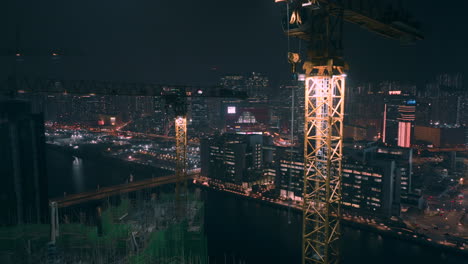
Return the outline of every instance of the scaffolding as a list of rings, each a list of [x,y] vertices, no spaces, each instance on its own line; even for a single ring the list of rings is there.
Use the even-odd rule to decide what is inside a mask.
[[[128,263],[136,264],[149,263],[208,263],[207,242],[203,229],[204,219],[204,204],[198,199],[197,195],[187,194],[185,201],[174,201],[173,195],[163,193],[156,203],[149,202],[144,206],[145,210],[138,215],[131,217],[139,222],[138,226],[133,228],[135,232],[136,241],[141,241],[143,245],[136,245],[136,253],[128,258]],[[177,209],[180,203],[184,203],[183,207],[185,209],[183,217],[178,214]]]
[[[129,263],[141,264],[148,263],[208,263],[207,240],[204,233],[204,204],[199,198],[199,194],[187,194],[183,201],[176,202],[173,194],[161,194],[150,190],[135,193],[134,198],[129,198],[125,195],[114,197],[116,202],[104,201],[94,210],[96,204],[91,205],[88,211],[97,212],[88,220],[83,220],[78,208],[62,208],[61,215],[57,214],[57,223],[60,219],[60,235],[56,237],[55,243],[49,243],[50,225],[41,224],[25,224],[20,226],[6,227],[0,227],[0,263]],[[178,214],[176,208],[183,202],[184,213],[182,217]]]

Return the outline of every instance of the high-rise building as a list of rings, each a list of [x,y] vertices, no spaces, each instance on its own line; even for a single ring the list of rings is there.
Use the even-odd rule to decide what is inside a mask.
[[[189,122],[188,127],[190,136],[195,136],[205,132],[209,132],[209,118],[208,120],[209,115],[208,106],[206,98],[200,97],[194,97],[189,99],[189,105],[190,103],[189,112]]]
[[[385,99],[382,138],[384,143],[391,146],[410,147],[412,143],[416,109],[416,100],[410,97],[402,96],[390,96]]]
[[[295,81],[290,81],[280,86],[280,89],[278,95],[280,96],[276,100],[280,114],[281,123],[280,124],[280,134],[285,136],[291,134],[291,128],[293,128],[295,135],[303,134],[304,127],[305,109],[305,91],[304,87],[305,83],[302,81],[297,81],[293,80]],[[291,124],[292,120],[295,121]]]
[[[202,140],[201,145],[201,157],[202,173],[211,178],[219,180],[223,182],[231,183],[239,185],[257,180],[262,176],[263,172],[263,142],[262,135],[248,135],[224,134],[224,135]]]
[[[220,84],[222,87],[230,89],[234,91],[245,92],[247,92],[245,77],[241,75],[228,75],[220,78]]]
[[[236,91],[246,92],[249,98],[266,99],[270,96],[271,92],[268,88],[269,88],[269,79],[265,75],[254,72],[250,73],[252,74],[244,75],[229,75],[225,76],[220,79],[220,84],[225,88],[230,89]]]
[[[345,107],[346,111],[345,116],[345,125],[349,127],[362,127],[366,132],[366,139],[371,140],[377,140],[381,138],[382,124],[382,109],[384,109],[383,94],[374,92],[374,86],[370,84],[364,84],[346,90],[346,94]],[[357,138],[354,134],[355,131],[350,131],[349,129],[345,129],[345,136],[349,138],[352,137]]]
[[[409,177],[408,167],[401,166],[401,160],[381,157],[380,155],[378,160],[374,158],[378,155],[378,147],[373,143],[365,145],[356,144],[355,150],[347,150],[345,161],[343,162],[342,197],[343,204],[347,210],[362,214],[388,216],[399,215],[400,209],[400,202],[407,194],[407,188],[403,189],[402,180],[405,182],[404,186],[408,187]],[[301,147],[280,147],[276,146],[275,153],[275,159],[276,171],[275,184],[281,196],[296,200],[302,199],[303,193],[304,164],[303,159],[303,151]],[[406,194],[401,193],[406,190]]]
[[[298,198],[302,198],[303,194],[303,190],[304,168],[304,160],[303,149],[299,147],[276,147],[276,151],[275,155],[276,159],[276,179],[275,183],[276,187],[279,191],[281,196],[290,198],[294,200]]]
[[[30,104],[24,101],[12,100],[0,101],[0,177],[2,181],[0,188],[0,205],[2,209],[2,214],[0,214],[0,224],[11,224],[34,223],[44,222],[48,214],[47,178],[45,164],[45,146],[44,123],[42,114],[32,114]]]
[[[153,129],[153,133],[158,134],[168,134],[164,129],[169,121],[167,117],[164,98],[160,96],[155,96],[157,97],[153,97],[153,113],[152,117],[154,126]]]
[[[432,98],[431,102],[430,117],[430,125],[443,126],[458,126],[462,121],[462,101],[463,97],[454,95],[449,96],[441,96]],[[428,123],[424,125],[429,125]]]
[[[409,148],[381,146],[375,142],[369,142],[364,141],[360,142],[355,142],[349,145],[345,145],[344,153],[348,160],[355,161],[370,167],[373,167],[377,162],[390,161],[394,162],[394,169],[392,172],[399,181],[399,195],[403,203],[407,201],[408,195],[412,192],[413,160],[413,149]]]
[[[344,207],[349,210],[358,212],[360,214],[365,214],[387,216],[399,216],[400,210],[400,196],[399,179],[397,174],[395,174],[395,161],[381,161],[370,164],[364,164],[360,162],[347,161],[343,164],[342,187],[342,199]]]
[[[436,76],[435,81],[428,84],[426,88],[426,93],[431,97],[437,97],[457,94],[463,91],[463,75],[460,73],[444,73]]]
[[[269,78],[259,73],[253,72],[252,73],[246,80],[247,93],[250,98],[267,99],[272,95],[268,94],[272,92],[268,89],[269,87]]]
[[[380,146],[376,150],[376,154],[375,156],[376,160],[390,160],[395,162],[395,173],[400,182],[400,193],[401,201],[404,203],[408,201],[409,194],[412,192],[413,164],[413,149],[409,148],[405,148],[397,147],[393,148]]]

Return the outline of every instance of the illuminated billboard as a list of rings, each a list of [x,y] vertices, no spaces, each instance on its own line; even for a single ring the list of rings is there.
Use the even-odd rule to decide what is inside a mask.
[[[227,113],[230,114],[236,114],[236,107],[234,106],[228,106],[227,109]]]

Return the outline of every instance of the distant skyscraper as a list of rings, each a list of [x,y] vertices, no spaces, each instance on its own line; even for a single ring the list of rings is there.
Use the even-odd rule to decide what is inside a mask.
[[[48,210],[47,177],[45,167],[45,140],[43,118],[41,114],[35,114],[31,113],[30,104],[24,101],[10,100],[1,102],[0,103],[0,176],[2,183],[0,186],[0,205],[2,209],[2,214],[0,214],[0,224],[9,224],[36,223],[43,222],[47,216]]]
[[[463,75],[460,73],[456,73],[452,74],[444,73],[446,74],[441,74],[436,77],[436,82],[439,95],[442,94],[451,94],[459,92],[463,90]]]
[[[416,109],[416,100],[409,97],[391,96],[385,99],[383,122],[383,130],[382,134],[383,142],[391,146],[410,147],[412,142]]]
[[[189,98],[189,105],[190,103],[189,112],[190,117],[189,122],[189,133],[194,136],[200,133],[207,132],[209,131],[209,110],[206,98],[200,97]]]
[[[251,74],[247,75],[229,75],[225,76],[220,79],[220,84],[225,88],[237,91],[247,92],[249,98],[266,99],[271,95],[271,91],[267,88],[269,88],[269,81],[268,77],[256,72],[252,72]]]
[[[291,128],[291,120],[294,115],[294,122],[292,125],[295,135],[303,134],[304,125],[304,121],[305,115],[304,116],[305,106],[305,91],[304,87],[305,83],[302,81],[291,81],[280,86],[279,95],[274,102],[280,112],[279,115],[281,119],[280,127],[280,132],[286,132],[289,136]]]
[[[220,85],[224,87],[235,91],[239,91],[246,92],[247,90],[246,84],[245,81],[245,77],[241,75],[229,75],[222,77],[220,80]]]
[[[259,73],[252,72],[252,74],[247,78],[246,83],[247,89],[247,93],[250,98],[267,99],[271,96],[271,91],[267,88],[269,88],[269,78]]]
[[[425,96],[431,104],[429,119],[431,125],[451,127],[456,126],[465,126],[468,122],[468,116],[467,112],[468,106],[467,100],[468,96],[468,92],[463,83],[463,75],[459,73],[449,74],[446,73],[436,76],[435,80],[426,85]],[[425,126],[429,124],[421,124]]]

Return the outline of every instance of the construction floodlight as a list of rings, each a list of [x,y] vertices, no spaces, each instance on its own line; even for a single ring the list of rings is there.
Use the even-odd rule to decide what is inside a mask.
[[[302,3],[302,7],[307,7],[313,9],[313,10],[320,9],[320,5],[318,0],[307,0],[306,2]]]

